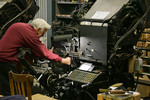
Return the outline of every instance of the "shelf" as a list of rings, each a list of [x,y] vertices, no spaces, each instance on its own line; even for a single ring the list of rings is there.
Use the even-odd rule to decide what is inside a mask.
[[[143,73],[142,74],[150,76],[150,65],[143,65],[142,67]]]
[[[63,4],[66,5],[64,4],[68,5],[66,4],[72,5],[76,5],[83,4],[83,2],[57,2],[57,4]]]
[[[150,34],[150,32],[145,32],[145,31],[142,33],[146,34]]]
[[[141,84],[150,86],[150,80],[146,80],[142,78],[139,78],[138,83]],[[137,77],[135,77],[135,81],[137,82]]]
[[[150,73],[146,73],[144,72],[141,74],[150,76]]]
[[[150,57],[145,56],[141,56],[142,59],[150,59]]]
[[[150,40],[139,40],[137,41],[146,42],[150,42]]]
[[[143,50],[150,51],[150,48],[148,48],[136,47],[136,49]]]
[[[68,25],[74,21],[74,19],[71,15],[73,14],[71,13],[74,13],[74,10],[75,12],[79,10],[77,9],[80,9],[83,4],[84,3],[86,2],[82,2],[85,0],[76,0],[78,1],[72,0],[55,0],[57,1],[56,4],[56,19],[61,21],[67,25],[68,23]]]
[[[143,65],[143,67],[149,67],[150,69],[150,65]]]
[[[78,2],[57,2],[57,4],[56,8],[57,6],[56,11],[56,16],[59,18],[70,18],[70,19],[73,17],[70,17],[71,13],[77,9],[79,9],[81,6],[82,5]],[[58,14],[58,15],[57,16],[57,14]]]

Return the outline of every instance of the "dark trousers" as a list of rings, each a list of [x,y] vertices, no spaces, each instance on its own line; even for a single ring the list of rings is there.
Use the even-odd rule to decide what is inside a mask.
[[[8,73],[11,69],[13,72],[16,72],[16,68],[15,70],[16,65],[13,63],[0,62],[0,82],[2,86],[2,92],[3,94],[2,95],[6,96],[11,95],[10,92],[9,79]]]
[[[22,95],[14,95],[12,96],[8,96],[0,97],[0,100],[26,100],[26,98]]]

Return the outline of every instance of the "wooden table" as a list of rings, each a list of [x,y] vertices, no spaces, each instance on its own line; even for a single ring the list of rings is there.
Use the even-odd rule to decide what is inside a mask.
[[[32,100],[58,100],[53,98],[40,94],[34,94],[36,95],[32,95]]]
[[[121,95],[123,96],[112,95],[104,93],[99,93],[97,96],[97,100],[140,100],[140,94],[136,92],[137,93],[135,93],[131,95]]]

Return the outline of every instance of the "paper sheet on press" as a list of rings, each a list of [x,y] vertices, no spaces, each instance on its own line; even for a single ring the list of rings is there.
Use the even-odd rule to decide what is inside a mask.
[[[91,17],[94,19],[103,19],[110,13],[108,12],[96,11],[96,13]]]
[[[90,71],[92,71],[94,67],[94,65],[93,67],[91,63],[83,63],[79,68],[79,70]]]

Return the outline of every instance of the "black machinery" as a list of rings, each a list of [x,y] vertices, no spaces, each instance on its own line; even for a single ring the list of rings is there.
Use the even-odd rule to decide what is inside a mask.
[[[125,86],[126,90],[128,88],[135,89],[134,79],[132,73],[128,73],[128,68],[129,64],[128,60],[134,56],[139,54],[139,51],[134,48],[142,33],[144,28],[148,26],[146,23],[148,23],[150,5],[147,0],[97,0],[95,1],[89,0],[89,2],[85,2],[79,9],[72,12],[73,19],[69,24],[67,21],[57,18],[53,23],[53,45],[60,49],[56,50],[59,54],[63,54],[65,51],[73,60],[73,64],[76,64],[71,66],[72,70],[70,74],[64,80],[69,81],[70,85],[63,85],[60,90],[62,89],[61,93],[63,93],[62,97],[65,95],[69,97],[71,94],[64,89],[65,87],[69,89],[68,91],[72,92],[74,90],[76,92],[76,96],[80,94],[85,97],[87,96],[88,100],[92,100],[96,99],[96,95],[98,88],[104,88],[113,84],[121,82]],[[87,88],[82,88],[83,84],[84,78],[95,71],[99,73],[94,76],[99,76],[92,81],[83,85]],[[85,70],[80,69],[80,67],[87,63]],[[54,37],[64,36],[64,38],[54,38]],[[87,69],[93,67],[92,71],[87,70]],[[72,85],[71,82],[75,83],[77,84]],[[70,37],[66,36],[71,33]],[[53,67],[58,67],[54,65]],[[83,98],[78,97],[81,99]],[[67,82],[64,83],[67,84]],[[90,75],[89,78],[90,80]]]
[[[39,8],[36,4],[35,0],[13,0],[10,2],[8,2],[1,7],[0,10],[0,39],[3,36],[10,25],[16,22],[29,22],[27,21],[32,20],[39,9]]]
[[[37,78],[38,82],[48,91],[48,95],[61,100],[69,100],[74,98],[74,100],[96,100],[96,96],[99,92],[99,88],[107,88],[111,85],[115,83],[122,82],[126,89],[129,87],[133,89],[135,88],[134,81],[132,73],[128,73],[128,59],[133,56],[138,54],[139,52],[136,50],[134,48],[145,27],[148,26],[145,21],[148,21],[148,16],[150,7],[148,6],[150,5],[147,0],[88,0],[88,2],[83,2],[81,7],[72,12],[72,16],[73,20],[69,23],[64,20],[56,19],[53,23],[52,44],[55,48],[54,52],[63,57],[69,56],[72,58],[72,62],[71,66],[51,62],[39,59],[34,65],[34,66],[29,64],[25,57],[27,54],[31,54],[30,50],[21,48],[18,57],[21,62],[25,67],[25,70]],[[31,9],[25,11],[26,13],[17,14],[13,16],[14,18],[7,18],[11,21],[3,22],[4,24],[0,24],[1,36],[3,35],[8,26],[15,22],[20,21],[26,22],[30,19],[32,19],[38,8],[38,7],[34,5],[29,7]],[[43,68],[38,65],[46,64],[47,62],[48,66],[43,72],[36,70],[36,67]],[[23,1],[18,0],[13,0],[14,3],[21,5]],[[6,4],[5,6],[0,9],[0,12],[3,12],[3,8],[8,5],[15,6],[10,4]],[[0,13],[0,18],[2,22],[3,20],[3,14]],[[33,5],[36,3],[31,0]],[[22,10],[25,5],[21,6]],[[13,8],[18,10],[18,6],[15,8]],[[14,17],[14,16],[20,16],[21,17]],[[34,8],[32,13],[32,7]]]

